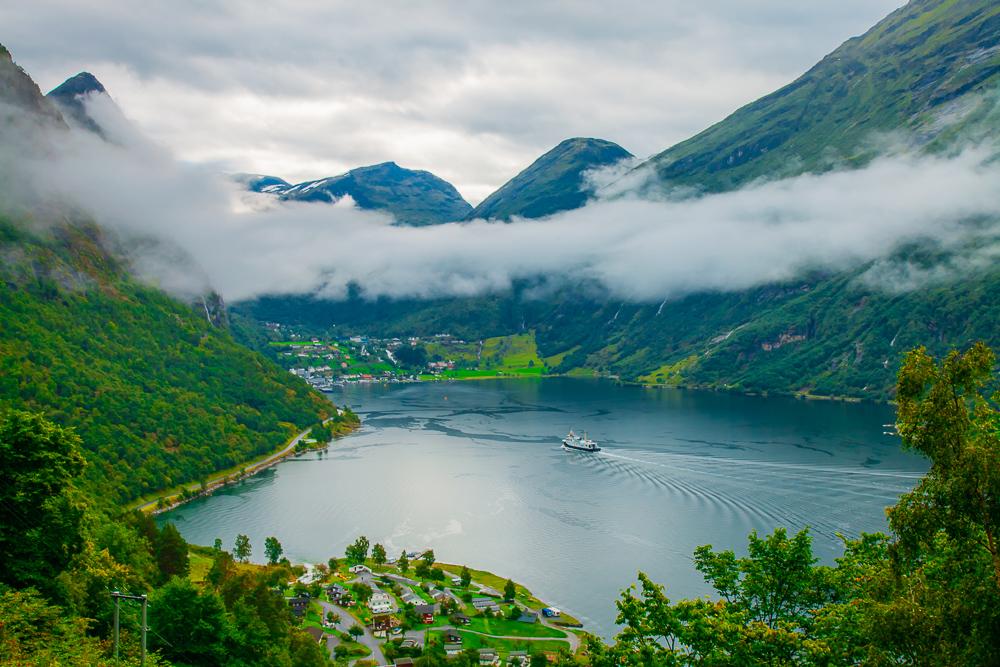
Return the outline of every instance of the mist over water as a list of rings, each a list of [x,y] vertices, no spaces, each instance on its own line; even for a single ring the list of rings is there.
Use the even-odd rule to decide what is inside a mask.
[[[544,600],[565,608],[605,637],[614,634],[615,599],[641,569],[665,585],[671,598],[709,594],[690,557],[701,543],[742,551],[749,531],[811,527],[816,555],[828,563],[842,552],[837,532],[850,536],[885,529],[884,510],[926,470],[925,462],[900,450],[898,439],[881,434],[894,415],[888,407],[626,387],[584,380],[550,379],[347,388],[331,397],[352,406],[364,417],[362,431],[337,442],[324,454],[311,454],[289,461],[233,489],[163,515],[194,543],[209,544],[218,536],[230,548],[237,533],[248,533],[261,560],[264,537],[277,535],[292,560],[319,561],[337,554],[360,533],[384,544],[393,556],[403,549],[433,547],[441,562],[466,563],[521,581]],[[605,449],[597,454],[563,452],[558,444],[568,428],[586,429]]]

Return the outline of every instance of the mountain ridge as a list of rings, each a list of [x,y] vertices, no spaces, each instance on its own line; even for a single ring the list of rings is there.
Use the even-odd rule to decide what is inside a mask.
[[[467,219],[491,219],[508,220],[512,217],[537,218],[580,207],[585,204],[593,193],[589,191],[584,180],[585,173],[591,170],[611,165],[634,156],[619,145],[607,140],[583,137],[576,137],[564,140],[535,160],[527,167],[486,198],[467,215]]]
[[[360,208],[388,212],[400,224],[415,226],[433,225],[463,220],[472,208],[453,185],[428,171],[403,168],[391,161],[352,169],[339,175],[292,184],[278,177],[258,174],[237,174],[238,180],[254,191],[272,195],[287,201],[320,202],[334,202],[345,196],[350,196]]]
[[[791,83],[743,107],[703,131],[649,158],[640,166],[651,167],[661,181],[671,185],[692,186],[707,192],[729,190],[760,178],[780,178],[807,172],[821,172],[838,165],[859,166],[879,155],[878,135],[907,131],[905,140],[932,148],[941,147],[961,132],[991,131],[997,127],[989,115],[996,107],[996,101],[969,96],[1000,84],[1000,49],[995,47],[1000,28],[1000,7],[976,0],[914,0],[885,17],[864,34],[848,40]],[[963,97],[966,109],[954,103]],[[949,110],[958,117],[949,119]]]

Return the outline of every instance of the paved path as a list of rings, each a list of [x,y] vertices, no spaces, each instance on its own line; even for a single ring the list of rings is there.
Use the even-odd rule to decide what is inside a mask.
[[[328,611],[338,614],[342,619],[335,626],[338,631],[347,632],[352,625],[356,624],[364,629],[364,634],[357,638],[358,643],[368,647],[372,652],[370,659],[375,660],[377,664],[383,665],[388,663],[383,653],[378,639],[374,637],[369,628],[365,626],[352,614],[346,609],[322,600],[318,600],[323,610],[324,621]],[[331,648],[328,642],[332,657],[335,644]]]

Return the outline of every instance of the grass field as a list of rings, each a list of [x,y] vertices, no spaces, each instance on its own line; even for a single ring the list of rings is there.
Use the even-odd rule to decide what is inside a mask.
[[[531,637],[561,638],[566,636],[565,632],[545,626],[538,622],[532,624],[504,619],[490,618],[479,616],[472,616],[466,629],[493,635],[506,636]]]
[[[557,651],[570,648],[568,642],[554,639],[527,640],[505,639],[494,637],[487,637],[463,630],[455,630],[456,634],[462,637],[462,645],[464,649],[495,648],[503,654],[513,651],[522,650],[531,653],[535,651]],[[442,641],[442,632],[428,632],[428,637],[433,637],[438,641]]]

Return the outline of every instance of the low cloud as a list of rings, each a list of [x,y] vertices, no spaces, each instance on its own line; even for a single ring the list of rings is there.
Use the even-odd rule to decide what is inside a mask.
[[[109,144],[84,131],[51,131],[44,138],[5,134],[4,142],[25,141],[23,146],[6,146],[19,159],[2,162],[6,183],[21,183],[17,193],[22,204],[58,201],[131,238],[136,267],[149,279],[175,292],[197,292],[211,286],[230,301],[281,293],[317,293],[334,298],[344,295],[349,284],[357,284],[366,296],[417,297],[463,296],[503,290],[519,279],[541,279],[549,285],[597,283],[618,299],[655,301],[703,290],[737,290],[792,278],[806,271],[843,269],[878,260],[864,280],[895,290],[915,288],[924,279],[990,267],[997,246],[995,220],[1000,219],[1000,167],[989,161],[991,151],[975,147],[950,157],[899,155],[875,161],[866,168],[759,183],[731,193],[650,201],[602,173],[590,180],[612,194],[578,210],[539,220],[515,220],[508,224],[477,221],[418,228],[395,226],[387,215],[358,209],[347,199],[335,205],[283,202],[244,191],[211,168],[180,162],[123,127],[111,127],[118,144]],[[944,251],[975,247],[974,258],[939,269],[906,267],[889,259],[902,245],[927,241]],[[105,123],[125,122],[108,113]]]

